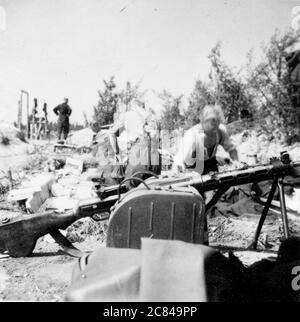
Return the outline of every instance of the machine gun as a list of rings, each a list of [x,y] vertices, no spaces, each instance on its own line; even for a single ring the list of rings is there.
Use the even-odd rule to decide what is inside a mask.
[[[284,185],[286,184],[295,186],[295,182],[299,184],[300,170],[300,162],[292,162],[288,153],[283,150],[279,158],[273,157],[268,164],[263,164],[251,166],[247,166],[243,169],[234,170],[217,173],[211,173],[196,177],[191,176],[187,174],[183,174],[176,177],[168,177],[150,178],[145,181],[148,189],[153,188],[156,190],[163,189],[167,187],[175,189],[177,188],[190,186],[195,188],[202,195],[208,191],[216,191],[211,199],[205,206],[206,215],[212,207],[216,204],[221,197],[230,187],[253,183],[258,183],[264,181],[272,180],[271,188],[263,209],[255,234],[254,239],[249,248],[256,249],[260,233],[277,189],[279,190],[280,208],[282,218],[284,237],[289,238],[289,232],[287,214],[284,192]]]
[[[78,257],[83,254],[76,248],[60,233],[58,229],[65,229],[74,222],[83,217],[90,217],[96,220],[102,220],[109,219],[112,206],[118,205],[118,207],[122,206],[122,200],[127,189],[123,182],[119,185],[98,189],[99,198],[80,202],[76,208],[64,213],[57,213],[54,211],[49,211],[45,213],[32,215],[27,215],[14,218],[9,222],[0,224],[0,251],[8,251],[10,255],[17,257],[27,256],[31,254],[35,246],[37,239],[48,233],[59,243],[68,254]],[[206,213],[215,205],[220,198],[230,187],[250,183],[256,183],[268,180],[273,180],[272,185],[255,234],[254,240],[250,247],[256,249],[258,238],[276,190],[279,189],[280,202],[285,238],[288,238],[288,224],[283,186],[284,186],[283,178],[288,177],[296,178],[300,177],[300,162],[292,162],[289,157],[288,153],[282,152],[280,158],[272,158],[269,164],[251,166],[244,169],[208,174],[196,177],[185,174],[175,177],[162,177],[150,178],[144,181],[139,178],[134,177],[137,173],[129,180],[137,180],[142,181],[143,185],[129,191],[128,194],[137,189],[153,189],[157,191],[171,188],[172,189],[191,186],[197,190],[202,195],[207,191],[216,191],[211,199],[205,206]],[[140,197],[143,198],[142,192]]]
[[[171,180],[168,178],[163,178],[159,180],[149,179],[148,184],[156,186],[156,188],[168,185],[172,185],[173,188],[189,185],[197,189],[202,194],[207,191],[216,191],[210,201],[205,206],[205,210],[206,214],[217,203],[220,198],[230,187],[235,186],[252,183],[258,183],[263,181],[272,180],[272,185],[263,209],[255,234],[254,239],[249,248],[256,249],[260,233],[270,207],[277,187],[279,191],[280,207],[283,225],[284,238],[289,238],[289,232],[287,214],[284,192],[284,185],[288,183],[284,181],[284,178],[290,178],[288,185],[289,184],[295,185],[294,184],[295,179],[300,177],[300,162],[292,162],[287,151],[282,151],[280,157],[281,158],[271,158],[269,164],[248,166],[244,169],[230,171],[226,171],[221,173],[215,173],[203,175],[196,179],[184,177]]]

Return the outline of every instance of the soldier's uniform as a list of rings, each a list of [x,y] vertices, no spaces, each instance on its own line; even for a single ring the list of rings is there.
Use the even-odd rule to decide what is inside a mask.
[[[144,109],[135,107],[132,111],[125,112],[110,130],[110,136],[118,136],[120,132],[125,131],[128,155],[127,153],[127,161],[125,173],[125,179],[131,178],[136,172],[151,171],[159,175],[161,171],[161,162],[158,150],[159,144],[158,138],[152,133],[146,131],[145,126],[147,122],[148,113]],[[139,182],[131,181],[126,184],[130,188],[136,186]],[[140,174],[140,175],[135,176],[145,180],[149,175]]]
[[[216,140],[215,144],[212,148],[208,148],[205,144],[205,137],[206,135],[202,127],[201,123],[194,126],[187,131],[184,136],[180,146],[174,158],[174,167],[179,165],[183,165],[183,168],[187,171],[192,171],[199,172],[199,174],[205,174],[212,171],[217,173],[218,169],[218,164],[216,158],[216,156],[218,145],[222,145],[225,151],[229,152],[237,148],[235,146],[232,142],[227,132],[226,126],[224,124],[220,124],[218,129],[216,132]]]
[[[69,125],[70,127],[69,120],[69,116],[71,115],[72,111],[72,110],[69,105],[66,102],[59,105],[53,109],[54,113],[59,116],[58,121],[58,138],[60,141],[61,137],[61,136],[63,132],[64,140],[66,140],[69,132]]]

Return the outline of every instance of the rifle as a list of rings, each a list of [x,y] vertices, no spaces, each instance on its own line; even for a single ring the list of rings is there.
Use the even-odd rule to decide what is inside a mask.
[[[65,252],[72,256],[79,257],[82,255],[81,251],[76,248],[60,233],[58,229],[65,229],[79,219],[86,217],[90,217],[97,221],[108,219],[106,212],[109,212],[111,207],[114,205],[117,200],[117,196],[109,196],[102,200],[95,198],[79,202],[76,208],[60,213],[52,210],[32,215],[25,215],[13,218],[8,222],[0,225],[0,251],[8,251],[9,254],[14,257],[20,257],[29,256],[35,248],[36,243],[39,238],[49,233],[54,239],[57,242],[61,245]]]
[[[34,249],[37,239],[48,233],[62,246],[63,250],[72,256],[80,257],[83,253],[72,245],[57,229],[65,229],[74,222],[83,217],[90,217],[96,220],[102,220],[109,219],[110,214],[101,215],[100,217],[96,215],[111,211],[111,207],[121,200],[124,193],[127,189],[123,182],[122,184],[109,187],[101,187],[98,191],[99,198],[84,201],[79,203],[76,208],[61,214],[54,211],[50,211],[40,214],[22,216],[18,218],[13,218],[10,222],[0,225],[0,251],[8,251],[11,256],[20,257],[30,255]],[[205,206],[206,213],[215,205],[220,198],[230,187],[250,183],[256,183],[268,180],[273,180],[272,186],[270,191],[257,228],[253,242],[250,247],[256,249],[258,238],[272,201],[277,188],[279,189],[281,212],[283,223],[285,239],[288,237],[288,225],[284,194],[283,188],[284,184],[283,177],[300,178],[300,162],[292,162],[287,152],[283,151],[280,158],[272,158],[269,164],[251,166],[244,169],[228,171],[203,175],[196,178],[186,174],[175,177],[166,177],[162,176],[154,178],[150,178],[144,181],[139,178],[134,177],[137,173],[130,180],[141,180],[148,189],[152,187],[157,190],[163,189],[170,186],[173,188],[185,186],[191,186],[195,188],[202,194],[208,191],[212,191],[216,190],[212,198]],[[142,189],[140,186],[134,189]]]

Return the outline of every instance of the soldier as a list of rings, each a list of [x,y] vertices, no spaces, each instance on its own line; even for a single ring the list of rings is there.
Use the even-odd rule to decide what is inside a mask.
[[[218,106],[206,105],[202,111],[201,116],[201,123],[194,126],[185,133],[182,144],[177,153],[174,159],[173,169],[177,172],[187,170],[195,171],[204,174],[212,171],[217,173],[218,169],[218,164],[216,156],[218,145],[222,145],[225,150],[229,153],[230,157],[234,162],[237,167],[239,165],[237,152],[236,148],[231,141],[224,124],[225,120],[221,107]]]
[[[125,134],[128,153],[128,158],[125,173],[125,179],[130,178],[134,173],[149,170],[159,175],[161,171],[161,165],[159,152],[157,151],[158,146],[155,135],[156,131],[152,131],[148,125],[148,123],[150,116],[146,111],[144,105],[134,104],[129,111],[127,111],[121,115],[119,119],[110,130],[110,140],[113,150],[118,158],[119,159],[120,148],[119,147],[117,138],[121,132],[125,131]],[[135,186],[137,182],[128,182],[127,186],[130,188]],[[144,179],[148,176],[142,174],[137,176],[142,179]]]
[[[61,136],[63,132],[64,138],[64,140],[66,140],[69,132],[69,116],[71,115],[72,111],[72,110],[68,104],[68,98],[64,98],[64,103],[61,104],[54,108],[53,111],[55,114],[59,116],[58,121],[58,140],[61,140]]]

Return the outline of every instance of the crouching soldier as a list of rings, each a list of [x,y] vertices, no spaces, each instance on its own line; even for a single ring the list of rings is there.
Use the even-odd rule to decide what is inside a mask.
[[[120,149],[118,143],[117,137],[123,136],[125,139],[127,147],[127,159],[125,173],[125,179],[131,178],[135,173],[139,172],[141,173],[135,176],[143,180],[150,176],[141,172],[150,171],[156,174],[160,174],[161,170],[161,166],[160,155],[158,151],[158,136],[154,129],[151,131],[148,125],[149,117],[143,106],[133,105],[130,110],[122,114],[119,119],[110,130],[110,142],[119,162],[120,160]],[[131,188],[136,186],[140,183],[136,180],[126,182],[127,187]]]
[[[205,174],[209,172],[218,172],[218,163],[216,156],[218,145],[221,145],[229,154],[233,164],[237,167],[241,167],[241,164],[238,160],[238,153],[227,132],[225,125],[224,126],[225,120],[221,107],[217,105],[208,105],[203,108],[200,118],[201,122],[190,129],[186,132],[183,138],[183,141],[174,159],[173,169],[176,172],[195,171],[201,174]]]
[[[69,128],[70,124],[69,122],[69,118],[72,112],[72,110],[68,104],[68,100],[69,99],[65,98],[63,103],[54,108],[53,111],[58,117],[58,140],[61,140],[62,133],[63,135],[63,139],[66,140],[69,132]]]

